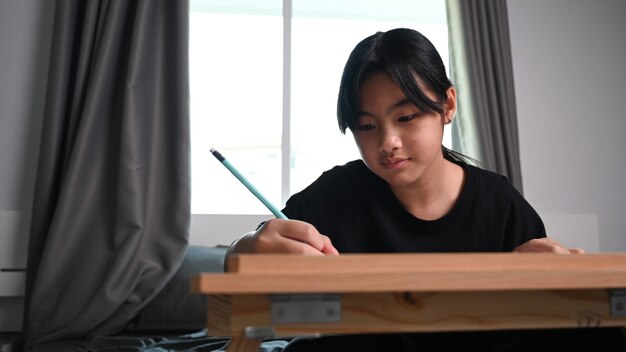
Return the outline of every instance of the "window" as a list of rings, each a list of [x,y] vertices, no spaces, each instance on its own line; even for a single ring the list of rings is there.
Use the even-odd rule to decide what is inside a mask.
[[[253,183],[272,202],[281,208],[289,196],[305,187],[330,167],[360,158],[349,131],[343,136],[339,131],[336,120],[336,100],[341,72],[351,50],[358,41],[375,32],[400,27],[415,28],[427,36],[438,49],[447,67],[448,47],[445,1],[415,0],[374,1],[352,0],[253,0],[235,2],[227,0],[190,0],[190,61],[192,152],[192,214],[266,214],[270,213],[208,152],[214,146]],[[450,134],[447,130],[444,144],[449,145]]]

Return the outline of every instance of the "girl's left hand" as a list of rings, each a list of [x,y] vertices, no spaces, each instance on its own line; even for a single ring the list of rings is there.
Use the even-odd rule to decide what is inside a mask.
[[[556,241],[546,237],[546,238],[533,239],[515,248],[513,252],[542,252],[562,254],[582,254],[586,252],[582,249],[578,248],[568,248]]]

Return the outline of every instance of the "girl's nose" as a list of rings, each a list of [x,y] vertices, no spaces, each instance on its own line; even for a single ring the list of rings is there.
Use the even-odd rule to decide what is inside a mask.
[[[399,149],[402,145],[402,141],[399,134],[396,130],[390,129],[380,129],[381,132],[379,146],[379,151],[384,153],[388,153],[394,150]]]

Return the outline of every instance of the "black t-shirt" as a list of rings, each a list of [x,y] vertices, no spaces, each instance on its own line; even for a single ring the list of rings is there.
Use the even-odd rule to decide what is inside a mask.
[[[370,171],[362,161],[358,160],[334,168],[324,173],[307,188],[291,197],[283,211],[289,218],[303,220],[312,224],[323,234],[328,236],[340,253],[446,252],[494,252],[509,251],[531,239],[546,236],[543,222],[536,212],[508,181],[505,177],[467,164],[458,164],[464,168],[465,180],[459,199],[448,214],[434,221],[422,221],[406,211],[384,181]],[[387,351],[544,351],[590,349],[609,351],[623,351],[626,339],[620,329],[612,328],[582,329],[518,330],[394,334],[352,335],[325,336],[313,338],[302,337],[294,340],[285,348],[284,352]]]
[[[328,236],[340,253],[446,252],[494,252],[509,251],[533,238],[546,237],[542,220],[531,206],[503,176],[466,164],[458,164],[464,168],[465,181],[459,198],[449,213],[437,220],[428,221],[417,218],[405,210],[386,182],[371,172],[360,159],[324,172],[318,179],[305,189],[291,197],[283,210],[287,217],[305,221],[315,226],[320,233]]]

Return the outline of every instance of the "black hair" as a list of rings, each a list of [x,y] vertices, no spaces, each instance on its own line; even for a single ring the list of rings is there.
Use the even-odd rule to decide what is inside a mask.
[[[337,108],[337,115],[340,131],[345,134],[347,128],[354,132],[358,122],[360,106],[359,95],[361,85],[373,74],[383,72],[389,75],[410,101],[422,111],[429,113],[435,112],[440,114],[444,112],[443,105],[447,98],[447,91],[453,85],[447,76],[444,64],[438,52],[434,46],[426,37],[416,30],[403,28],[399,28],[384,32],[377,32],[358,43],[351,53],[344,68],[339,90]],[[444,156],[458,161],[465,162],[470,158],[442,146]],[[432,93],[436,100],[431,99],[426,95],[426,91]]]

